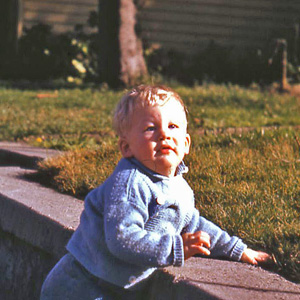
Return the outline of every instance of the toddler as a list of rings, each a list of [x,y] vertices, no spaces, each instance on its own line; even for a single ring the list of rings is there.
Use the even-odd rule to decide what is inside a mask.
[[[158,268],[169,266],[183,266],[185,260],[197,254],[223,258],[255,264],[269,260],[269,254],[249,249],[238,237],[230,236],[217,226],[200,215],[194,204],[193,192],[182,175],[188,171],[183,161],[184,156],[189,153],[191,139],[187,131],[187,118],[184,104],[178,94],[165,86],[149,86],[141,85],[125,95],[117,106],[114,117],[114,126],[119,138],[119,147],[123,157],[110,177],[101,185],[87,195],[79,226],[67,244],[68,253],[60,260],[47,277],[42,288],[41,299],[137,299],[142,295],[147,279]]]

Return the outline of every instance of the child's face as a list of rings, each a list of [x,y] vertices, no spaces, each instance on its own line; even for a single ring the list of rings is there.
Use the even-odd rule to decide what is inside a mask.
[[[133,114],[132,121],[132,127],[127,133],[125,137],[120,139],[120,145],[121,151],[124,157],[134,157],[147,167],[155,172],[169,177],[174,176],[177,167],[184,157],[189,152],[190,142],[190,137],[187,133],[187,123],[185,113],[180,103],[176,99],[171,99],[163,105],[156,105],[138,109]]]

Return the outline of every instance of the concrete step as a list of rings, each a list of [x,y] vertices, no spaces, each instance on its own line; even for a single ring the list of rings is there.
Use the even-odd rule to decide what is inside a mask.
[[[62,152],[50,149],[44,149],[31,146],[23,143],[5,142],[0,142],[0,165],[5,166],[13,165],[31,169],[36,169],[38,161],[51,157],[58,155]]]
[[[64,252],[64,245],[57,241],[65,241],[79,224],[79,217],[83,207],[83,201],[68,195],[60,193],[33,180],[36,175],[36,165],[38,161],[61,154],[59,151],[37,148],[23,144],[7,142],[0,142],[0,224],[2,229],[46,251],[54,252],[57,257]],[[54,226],[63,229],[57,231],[49,230]]]
[[[157,274],[154,279],[153,286],[152,299],[159,300],[169,299],[176,300],[186,299],[191,300],[197,299],[214,300],[218,299],[225,300],[300,300],[300,285],[290,282],[279,275],[251,265],[235,262],[197,257],[193,257],[186,261],[184,267],[169,267]]]
[[[36,148],[21,144],[0,142],[0,274],[0,299],[10,300],[27,299],[38,300],[41,286],[47,274],[62,255],[66,252],[65,245],[78,225],[81,212],[83,208],[83,201],[67,195],[59,193],[32,180],[32,175],[36,176],[36,164],[40,160],[60,154],[60,152]]]

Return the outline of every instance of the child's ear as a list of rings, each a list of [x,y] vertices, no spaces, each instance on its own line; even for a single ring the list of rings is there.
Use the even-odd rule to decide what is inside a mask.
[[[189,153],[189,151],[191,143],[191,138],[189,134],[187,132],[186,136],[185,145],[185,155]]]
[[[118,141],[119,147],[123,157],[128,158],[133,156],[133,155],[128,142],[127,142],[126,138],[122,138],[124,137],[120,138],[119,139],[119,143]]]

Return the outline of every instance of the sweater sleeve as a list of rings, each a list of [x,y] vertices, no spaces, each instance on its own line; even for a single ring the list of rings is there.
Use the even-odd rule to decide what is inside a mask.
[[[148,211],[148,206],[150,194],[148,186],[144,183],[134,181],[134,176],[132,173],[129,179],[125,179],[121,177],[117,178],[116,182],[109,198],[106,202],[104,216],[104,226],[106,243],[109,250],[112,254],[121,260],[137,265],[153,267],[159,267],[171,265],[179,265],[183,264],[184,257],[183,252],[182,240],[180,235],[161,233],[158,231],[151,231],[151,227],[147,229],[145,225],[149,218]]]
[[[198,209],[195,209],[191,221],[188,225],[184,230],[184,232],[190,232],[203,231],[209,234],[211,241],[211,245],[210,249],[211,253],[211,257],[218,258],[225,258],[237,261],[241,259],[242,254],[247,247],[242,241],[241,239],[235,236],[231,236],[225,231],[210,221],[199,215]]]

